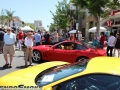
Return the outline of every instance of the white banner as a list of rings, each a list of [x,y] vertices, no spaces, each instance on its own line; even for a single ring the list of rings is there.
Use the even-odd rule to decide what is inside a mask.
[[[76,10],[76,5],[75,7],[73,3],[70,3],[70,10]]]

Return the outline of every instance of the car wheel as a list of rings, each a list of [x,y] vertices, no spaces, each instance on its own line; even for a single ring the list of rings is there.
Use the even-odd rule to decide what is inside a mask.
[[[32,60],[36,62],[40,62],[42,60],[42,56],[40,52],[36,50],[34,52],[33,50]]]
[[[82,57],[77,58],[76,62],[82,61],[88,59],[88,57],[80,56]]]

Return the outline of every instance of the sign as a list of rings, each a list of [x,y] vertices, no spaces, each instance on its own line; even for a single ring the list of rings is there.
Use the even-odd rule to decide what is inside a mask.
[[[113,23],[111,20],[108,20],[106,23],[108,27],[111,27]]]
[[[111,14],[109,15],[114,16],[115,12],[114,14],[114,11],[111,11]]]
[[[120,12],[120,10],[113,10],[115,11],[111,11],[110,15],[112,16],[116,15],[114,14]]]
[[[76,10],[76,5],[75,7],[73,3],[70,3],[70,10]]]
[[[79,28],[78,23],[76,23],[76,30],[80,29]]]
[[[50,75],[45,75],[43,79],[42,78],[42,82],[52,82],[54,78],[54,74]]]

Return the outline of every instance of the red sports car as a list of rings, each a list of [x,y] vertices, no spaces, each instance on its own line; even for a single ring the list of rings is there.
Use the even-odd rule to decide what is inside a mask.
[[[56,61],[64,61],[72,63],[75,62],[85,59],[90,59],[94,57],[101,56],[106,56],[106,50],[102,49],[98,49],[93,46],[92,45],[87,43],[82,43],[81,41],[81,43],[77,41],[73,42],[75,41],[71,41],[67,40],[68,41],[64,41],[54,45],[42,45],[33,47],[33,58],[32,56],[33,61],[38,61],[36,62],[43,60],[54,61],[58,60]]]

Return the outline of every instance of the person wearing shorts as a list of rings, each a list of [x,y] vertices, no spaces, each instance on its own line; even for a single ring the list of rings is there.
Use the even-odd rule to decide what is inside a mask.
[[[5,68],[12,68],[12,64],[13,56],[15,52],[15,48],[16,36],[15,34],[11,32],[11,28],[9,26],[7,29],[7,33],[4,34],[4,44],[3,51],[4,57],[6,64],[2,67]],[[8,59],[7,54],[11,55],[10,56],[10,63],[8,63]]]

